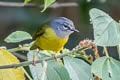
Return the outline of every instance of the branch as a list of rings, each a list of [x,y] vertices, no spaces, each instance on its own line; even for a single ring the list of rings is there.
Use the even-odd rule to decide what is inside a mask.
[[[43,8],[44,6],[39,4],[31,3],[27,3],[25,6],[23,2],[6,2],[0,1],[0,6],[3,7],[22,7],[35,8]],[[57,3],[55,3],[47,8],[54,8],[67,7],[78,7],[78,4],[75,2],[59,3],[55,2]]]
[[[21,55],[20,53],[13,52],[12,54],[16,56],[18,58],[22,60],[27,60],[27,57],[25,55]]]
[[[79,51],[85,50],[87,48],[79,48],[81,49],[76,49],[72,51],[65,54],[63,54],[56,56],[56,58],[54,56],[50,57],[43,58],[36,61],[36,63],[40,63],[44,60],[47,61],[56,59],[57,58],[63,58],[63,57],[72,55]],[[34,61],[24,61],[26,62],[22,62],[18,64],[14,64],[4,65],[0,66],[0,69],[6,69],[11,68],[15,68],[23,66],[27,66],[34,63],[32,62]]]

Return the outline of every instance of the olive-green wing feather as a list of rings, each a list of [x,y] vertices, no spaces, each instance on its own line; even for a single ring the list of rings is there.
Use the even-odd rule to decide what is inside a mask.
[[[38,30],[37,28],[37,31],[32,35],[32,39],[35,40],[36,40],[37,37],[39,37],[44,34],[44,30],[41,26]]]
[[[44,30],[43,27],[41,27],[38,29],[37,30],[32,36],[33,41],[37,39],[35,38],[37,38],[43,35],[44,34]],[[33,43],[30,49],[31,50],[33,50],[39,48],[36,44],[35,46],[35,43]]]
[[[37,38],[44,34],[46,28],[45,27],[47,26],[44,26],[50,24],[48,23],[47,23],[43,25],[39,28],[37,30],[32,36],[33,40],[37,40],[35,39]]]
[[[41,27],[37,29],[37,30],[32,36],[33,41],[37,39],[35,38],[37,38],[43,35],[45,32],[46,27],[47,27],[49,26],[42,25]],[[29,49],[32,50],[40,47],[38,47],[38,46],[33,43],[32,47]],[[46,25],[47,25],[47,24],[46,23]]]

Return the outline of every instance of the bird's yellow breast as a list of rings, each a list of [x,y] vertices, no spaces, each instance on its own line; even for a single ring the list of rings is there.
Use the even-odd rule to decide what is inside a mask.
[[[40,49],[47,50],[51,50],[56,52],[57,53],[60,51],[68,40],[68,38],[63,38],[56,36],[56,35],[52,28],[48,27],[45,29],[45,30],[44,34],[37,38],[36,37],[35,45],[37,45]]]

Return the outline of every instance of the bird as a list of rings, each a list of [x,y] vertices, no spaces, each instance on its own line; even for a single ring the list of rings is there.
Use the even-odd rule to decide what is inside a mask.
[[[72,20],[69,19],[64,17],[58,17],[56,18],[55,18],[52,20],[44,24],[38,29],[37,30],[33,35],[33,39],[34,43],[33,43],[31,48],[29,49],[32,50],[39,48],[37,49],[42,50],[50,50],[54,52],[55,52],[55,54],[59,53],[63,48],[65,44],[66,44],[68,40],[70,35],[74,32],[78,32],[80,31],[76,29]]]

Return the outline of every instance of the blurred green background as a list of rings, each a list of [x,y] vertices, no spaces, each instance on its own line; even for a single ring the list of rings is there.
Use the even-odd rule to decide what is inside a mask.
[[[93,40],[93,29],[91,23],[90,25],[89,10],[92,8],[97,8],[102,10],[108,13],[111,17],[117,21],[120,19],[120,4],[119,6],[120,0],[57,0],[56,2],[62,3],[66,2],[74,2],[79,5],[75,7],[71,6],[67,7],[52,8],[48,8],[45,12],[41,13],[40,11],[42,10],[39,8],[29,8],[23,7],[25,8],[11,7],[0,7],[0,46],[7,46],[8,48],[15,47],[20,43],[14,44],[10,44],[6,43],[3,41],[5,37],[6,37],[12,32],[17,31],[15,30],[20,30],[25,31],[31,34],[42,24],[56,17],[61,16],[66,17],[72,20],[74,23],[77,29],[79,29],[80,32],[79,33],[75,33],[71,35],[69,40],[65,47],[71,49],[75,47],[79,42],[80,40],[89,39]],[[110,55],[111,55],[116,58],[118,58],[118,56],[111,53],[116,53],[115,50],[117,49],[113,48],[111,48],[109,49]],[[24,0],[0,0],[0,2],[4,1],[9,2],[24,2]],[[34,0],[30,3],[39,3],[39,0]]]

